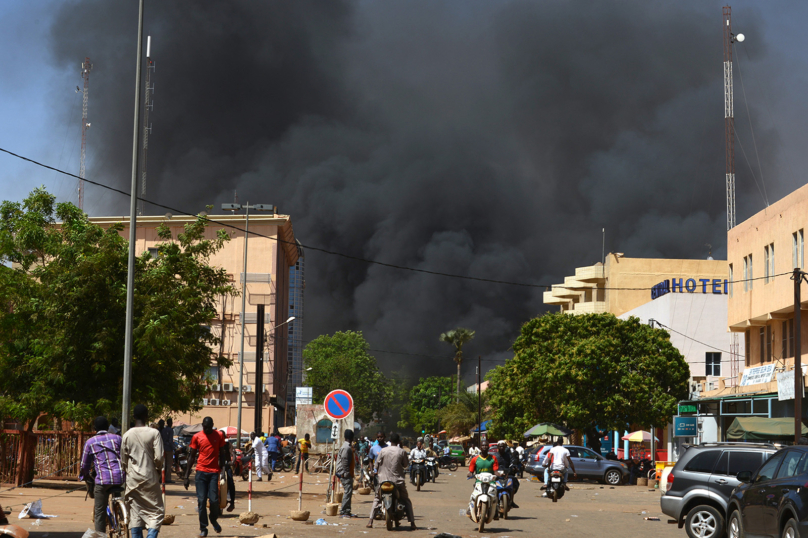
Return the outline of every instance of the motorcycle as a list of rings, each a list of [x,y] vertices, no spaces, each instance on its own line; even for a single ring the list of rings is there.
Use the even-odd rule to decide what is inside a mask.
[[[426,467],[422,458],[412,459],[412,468],[410,473],[410,477],[412,484],[416,486],[418,491],[420,491],[421,487],[426,481],[427,477],[426,472]]]
[[[514,491],[514,480],[509,474],[502,471],[498,471],[496,480],[497,500],[497,510],[494,519],[498,519],[501,514],[504,520],[508,518],[508,514],[511,508]]]
[[[363,462],[361,476],[361,480],[363,487],[370,488],[376,490],[378,486],[378,479],[376,475],[373,471],[372,461],[367,455],[363,457]]]
[[[490,473],[484,472],[476,475],[475,486],[469,504],[469,515],[472,521],[478,524],[478,530],[481,534],[484,529],[484,525],[492,521],[497,510],[496,489],[492,483],[496,477]]]
[[[436,458],[432,457],[427,457],[426,462],[426,481],[429,482],[430,480],[434,483],[436,482],[437,472],[436,466],[437,466]]]
[[[551,498],[554,503],[564,496],[565,490],[564,472],[560,470],[551,470],[549,474],[549,481],[546,487],[547,496]]]
[[[388,531],[392,530],[394,526],[397,527],[400,525],[400,521],[405,518],[405,506],[399,500],[397,490],[394,483],[389,481],[385,481],[380,484],[381,510],[382,515],[386,523],[386,527]]]
[[[188,461],[188,451],[189,453],[188,445],[181,445],[174,451],[173,458],[174,459],[173,466],[173,471],[179,476],[184,476],[186,472]]]
[[[443,468],[447,468],[452,472],[456,471],[458,467],[457,463],[453,457],[449,455],[443,455],[439,460],[439,466]]]
[[[235,449],[235,459],[233,463],[233,472],[234,476],[240,476],[244,482],[249,479],[249,469],[252,457],[244,455],[246,454],[239,448]]]

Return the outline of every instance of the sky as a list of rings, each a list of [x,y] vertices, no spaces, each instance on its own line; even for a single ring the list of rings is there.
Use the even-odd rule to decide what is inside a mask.
[[[632,257],[702,258],[726,256],[721,11],[720,2],[424,1],[206,2],[147,2],[145,25],[155,63],[148,199],[193,213],[234,200],[273,204],[291,216],[297,238],[305,244],[408,267],[531,284],[552,284],[601,258],[601,229],[606,228],[606,250]],[[76,174],[79,169],[82,60],[91,57],[87,177],[128,191],[130,174],[138,2],[10,0],[0,3],[0,47],[7,53],[0,83],[0,147]],[[466,353],[485,357],[485,370],[505,360],[522,323],[544,312],[542,289],[479,283],[386,268],[307,251],[304,339],[345,329],[362,330],[373,348],[412,354],[375,353],[384,369],[413,378],[454,372],[450,348],[437,340],[440,333],[461,325],[478,331]],[[804,184],[807,108],[803,97],[808,63],[801,38],[808,4],[744,2],[733,3],[733,27],[747,37],[735,50],[737,211],[739,222]],[[0,191],[4,200],[20,200],[42,184],[63,201],[77,201],[75,180],[0,153]],[[127,214],[127,198],[89,185],[84,204],[89,215]],[[471,383],[475,365],[463,366],[464,379]]]

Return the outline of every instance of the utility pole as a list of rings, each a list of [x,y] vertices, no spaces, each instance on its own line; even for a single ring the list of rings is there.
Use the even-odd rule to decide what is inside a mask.
[[[804,277],[800,268],[794,268],[793,273],[792,280],[794,280],[794,305],[795,349],[794,384],[794,394],[795,406],[794,410],[795,418],[795,445],[799,444],[802,427],[802,403],[804,380],[802,373],[801,356],[801,284]]]
[[[145,211],[145,200],[147,180],[147,165],[149,136],[152,130],[149,117],[150,111],[153,111],[153,104],[152,95],[154,91],[154,85],[151,79],[155,66],[150,54],[150,46],[151,36],[147,36],[146,61],[147,65],[144,106],[143,145],[141,172],[139,215],[143,215]]]
[[[438,411],[440,410],[440,406],[442,393],[442,388],[439,386],[438,394],[438,398],[436,407]],[[440,416],[438,413],[437,432],[441,432],[440,423]]]
[[[123,434],[128,430],[131,405],[131,379],[133,324],[133,306],[136,238],[137,188],[138,144],[140,121],[140,101],[142,62],[144,7],[144,0],[139,0],[139,7],[136,76],[135,104],[134,109],[134,124],[130,197],[129,243],[126,296],[125,329],[125,339],[121,429]]]
[[[263,352],[265,336],[264,335],[265,304],[258,304],[257,307],[256,331],[257,337],[255,357],[256,363],[256,383],[255,398],[254,431],[258,433],[263,431],[262,417],[263,413]]]
[[[482,447],[482,432],[481,409],[481,386],[480,382],[481,374],[481,356],[478,356],[477,377],[477,384],[478,406],[478,429],[479,435],[480,447]]]
[[[82,67],[82,77],[84,82],[83,95],[82,121],[81,132],[82,133],[81,146],[78,194],[78,205],[79,209],[83,210],[84,191],[85,166],[86,146],[86,132],[90,125],[88,121],[89,76],[92,66],[89,57],[85,57]]]

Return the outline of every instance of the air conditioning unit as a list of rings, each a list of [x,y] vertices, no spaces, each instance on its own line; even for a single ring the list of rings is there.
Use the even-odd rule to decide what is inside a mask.
[[[210,399],[209,401],[209,405],[214,406],[219,406],[220,404],[220,400],[218,399]]]
[[[203,398],[202,401],[202,405],[205,406],[209,405],[209,399],[205,398]]]
[[[219,384],[213,384],[210,386],[210,390],[213,392],[217,392],[221,390],[221,385]]]
[[[233,392],[233,384],[231,383],[224,383],[222,386],[222,390],[226,392]]]
[[[242,391],[245,393],[249,393],[253,390],[251,385],[243,385],[242,387]]]
[[[263,384],[262,387],[262,392],[271,392],[272,387],[268,384]]]
[[[230,406],[231,404],[231,400],[227,399],[225,399],[221,401],[221,405],[224,406]]]

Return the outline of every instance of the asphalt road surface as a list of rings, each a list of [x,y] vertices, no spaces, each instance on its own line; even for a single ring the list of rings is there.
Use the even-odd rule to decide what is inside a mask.
[[[506,537],[567,536],[685,538],[685,531],[672,524],[659,510],[659,490],[635,486],[610,487],[592,482],[573,483],[569,492],[557,504],[541,496],[540,483],[523,480],[516,500],[521,508],[513,510],[508,520],[493,521],[481,534],[467,516],[458,515],[467,507],[472,484],[461,467],[456,473],[442,472],[435,484],[425,485],[420,492],[408,488],[414,507],[418,531],[405,532],[406,521],[395,534],[428,537],[443,533],[467,537]],[[382,521],[377,521],[373,529],[365,529],[372,500],[371,496],[354,495],[353,512],[362,517],[350,520],[323,516],[326,476],[304,474],[303,509],[311,511],[310,522],[323,518],[329,526],[320,526],[293,521],[288,517],[291,510],[298,509],[298,479],[292,474],[276,473],[271,482],[254,483],[252,509],[262,517],[255,526],[241,526],[238,521],[238,514],[247,510],[247,483],[237,480],[236,511],[224,514],[220,520],[223,530],[220,536],[237,537],[265,536],[274,533],[280,538],[289,536],[312,537],[359,537],[384,536],[388,534]],[[92,500],[84,500],[85,492],[34,488],[10,491],[0,489],[0,502],[5,509],[12,508],[11,521],[31,532],[31,537],[78,538],[92,525]],[[188,492],[179,483],[167,486],[167,512],[176,515],[175,523],[162,529],[160,536],[166,538],[196,536],[199,527],[193,481]],[[37,527],[31,519],[18,520],[17,516],[25,502],[42,499],[44,513],[59,517],[41,521]],[[660,521],[649,521],[645,517],[657,517]],[[210,527],[208,536],[217,536]]]

